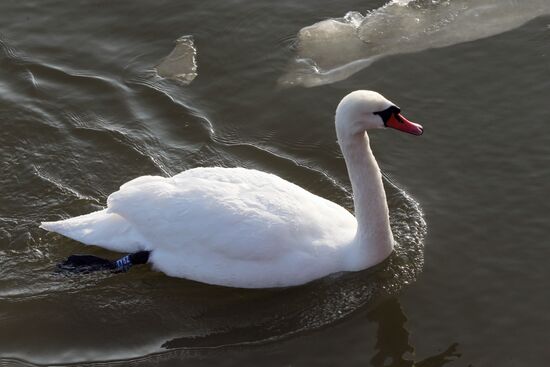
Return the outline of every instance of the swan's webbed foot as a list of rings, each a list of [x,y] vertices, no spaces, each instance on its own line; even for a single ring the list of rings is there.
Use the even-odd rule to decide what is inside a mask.
[[[110,260],[91,255],[71,255],[64,261],[58,264],[57,267],[58,271],[77,273],[86,273],[98,271],[110,271],[116,273],[125,272],[129,270],[133,265],[144,264],[148,262],[150,251],[140,251],[140,252],[129,254],[115,261]]]
[[[150,251],[140,251],[136,253],[129,254],[113,262],[114,267],[113,272],[126,272],[134,265],[144,264],[148,262]]]
[[[58,271],[76,273],[86,273],[98,271],[105,271],[109,270],[112,271],[115,269],[114,262],[110,260],[91,255],[76,254],[70,256],[64,261],[56,265],[58,270]]]

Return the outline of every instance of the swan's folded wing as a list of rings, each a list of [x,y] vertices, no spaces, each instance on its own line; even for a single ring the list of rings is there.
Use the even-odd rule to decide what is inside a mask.
[[[346,226],[353,222],[353,216],[342,208],[273,175],[251,170],[237,169],[206,168],[190,170],[171,178],[153,177],[141,177],[124,185],[108,198],[108,211],[120,215],[133,225],[146,239],[154,244],[155,248],[176,251],[184,249],[189,254],[203,253],[213,258],[217,257],[256,261],[286,256],[293,251],[317,251],[311,245],[324,240],[331,228],[342,228],[334,223],[338,217],[334,213],[347,215]]]

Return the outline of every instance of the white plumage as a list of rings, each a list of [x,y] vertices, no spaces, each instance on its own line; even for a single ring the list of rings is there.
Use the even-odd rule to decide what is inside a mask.
[[[43,222],[41,227],[89,245],[95,245],[121,252],[151,251],[149,262],[156,269],[170,275],[218,285],[255,288],[299,285],[338,271],[356,270],[375,264],[389,255],[393,245],[388,222],[387,206],[379,170],[368,146],[368,139],[364,130],[382,122],[379,116],[372,114],[362,128],[363,132],[358,140],[355,132],[348,138],[354,147],[343,149],[349,171],[357,169],[358,175],[366,175],[371,184],[355,182],[351,174],[353,191],[361,193],[355,200],[355,206],[373,205],[368,211],[383,218],[366,215],[360,226],[383,226],[375,230],[371,228],[358,228],[358,221],[349,211],[334,203],[311,193],[272,174],[243,168],[223,168],[219,167],[190,169],[172,177],[143,176],[128,182],[108,197],[106,209],[85,215],[55,222]],[[354,100],[338,109],[345,109],[346,115],[361,106],[376,110],[391,104],[376,93],[362,91],[361,103]],[[360,152],[360,167],[351,166],[356,158],[348,159],[347,154]],[[345,129],[339,128],[339,140],[348,133]],[[377,102],[368,104],[373,97]]]

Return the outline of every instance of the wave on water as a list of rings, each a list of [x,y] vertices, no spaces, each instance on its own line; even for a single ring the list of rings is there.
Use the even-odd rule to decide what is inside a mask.
[[[278,80],[282,86],[297,86],[312,87],[341,81],[367,67],[380,58],[389,55],[416,52],[432,48],[439,48],[492,36],[514,29],[539,16],[550,14],[550,1],[544,0],[394,0],[364,15],[353,11],[347,13],[344,17],[324,20],[302,29],[298,32],[293,48],[296,54],[284,75]]]

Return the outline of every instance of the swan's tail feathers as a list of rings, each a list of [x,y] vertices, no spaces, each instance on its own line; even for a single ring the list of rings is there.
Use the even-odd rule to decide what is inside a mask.
[[[137,252],[149,247],[147,242],[134,226],[121,216],[115,213],[109,213],[107,209],[80,216],[54,222],[42,222],[40,228],[60,234],[88,245],[96,245],[111,250],[119,252]]]

